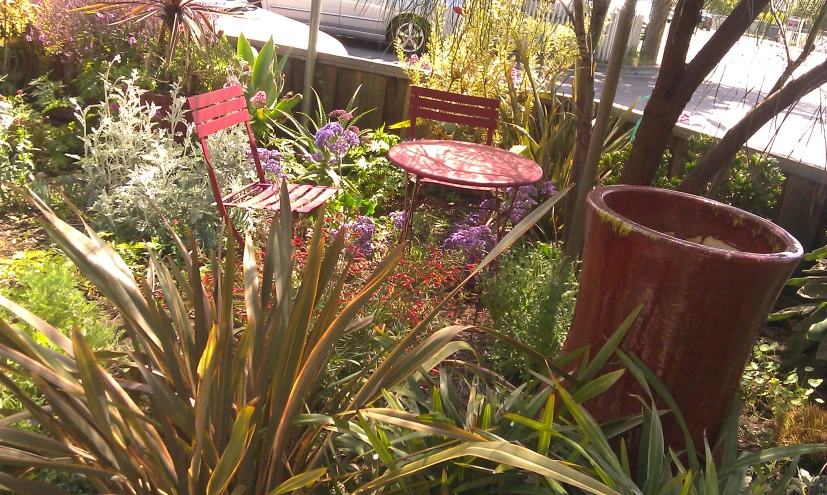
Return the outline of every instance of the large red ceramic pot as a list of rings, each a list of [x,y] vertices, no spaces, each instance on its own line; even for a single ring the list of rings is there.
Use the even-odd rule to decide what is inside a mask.
[[[592,356],[633,310],[645,300],[645,306],[619,347],[640,357],[667,386],[685,418],[695,444],[702,452],[704,432],[713,443],[732,405],[744,367],[761,326],[771,310],[777,296],[803,254],[800,243],[780,227],[747,212],[697,196],[655,188],[630,186],[612,186],[596,189],[589,194],[581,283],[572,326],[564,346],[564,353],[592,344]],[[599,422],[641,412],[641,402],[633,395],[646,396],[629,372],[620,381],[607,392],[585,404]],[[666,439],[675,450],[685,448],[684,436],[670,414],[663,418]],[[609,369],[620,368],[618,360],[606,364]]]

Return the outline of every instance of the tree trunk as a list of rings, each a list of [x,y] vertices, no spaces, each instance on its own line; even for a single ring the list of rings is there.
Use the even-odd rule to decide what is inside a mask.
[[[779,113],[797,101],[802,97],[827,82],[827,60],[786,85],[753,108],[733,127],[728,131],[717,145],[704,156],[699,164],[686,178],[681,184],[680,190],[687,192],[697,192],[719,172],[724,172],[731,164],[741,146],[756,132]]]
[[[622,9],[617,18],[618,27],[610,53],[609,60],[594,126],[592,132],[581,180],[578,186],[578,192],[572,221],[569,227],[569,239],[565,246],[567,256],[574,260],[580,255],[583,243],[586,206],[586,197],[594,186],[598,164],[602,153],[615,98],[617,87],[635,12],[635,5],[638,0],[625,0]]]
[[[573,25],[578,44],[579,58],[577,62],[574,89],[575,110],[577,118],[577,125],[572,163],[569,182],[575,184],[573,188],[568,194],[564,216],[564,224],[567,238],[576,203],[578,184],[583,174],[583,169],[591,136],[593,110],[594,106],[594,67],[593,54],[602,33],[603,26],[608,9],[608,0],[594,0],[590,20],[588,34],[585,28],[585,14],[582,0],[572,0],[573,16]]]
[[[667,39],[667,45],[655,87],[645,109],[638,132],[628,159],[620,178],[621,183],[643,185],[650,184],[657,170],[669,137],[680,114],[698,87],[749,27],[754,19],[768,4],[770,0],[741,0],[720,27],[689,63],[685,63],[690,42],[703,4],[703,0],[684,0],[677,8]]]
[[[657,63],[657,58],[659,51],[670,8],[673,0],[656,0],[653,5],[640,54],[640,65],[653,65]]]

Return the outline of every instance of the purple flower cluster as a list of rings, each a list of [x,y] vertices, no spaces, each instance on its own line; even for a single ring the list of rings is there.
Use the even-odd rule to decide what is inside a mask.
[[[329,117],[331,119],[335,119],[341,122],[343,121],[347,122],[353,119],[353,114],[345,110],[340,109],[330,112]]]
[[[346,235],[353,236],[353,246],[356,252],[366,257],[372,255],[374,250],[372,241],[377,229],[371,218],[366,216],[360,216],[355,220],[347,223],[342,227],[345,229]],[[338,235],[338,229],[333,229],[330,234],[334,236]]]
[[[319,149],[326,150],[332,155],[331,161],[339,160],[345,156],[352,148],[356,147],[361,143],[356,128],[350,127],[346,129],[338,122],[329,122],[322,127],[316,132],[315,139],[315,144]]]
[[[470,261],[477,261],[492,248],[496,240],[491,228],[484,224],[487,217],[486,213],[497,209],[497,200],[493,198],[488,198],[481,203],[478,210],[473,211],[463,219],[456,223],[453,233],[443,242],[442,249],[448,249],[461,250]],[[517,189],[515,198],[508,220],[515,224],[524,219],[534,208],[540,200],[549,198],[558,192],[551,181],[546,181],[535,185],[522,186]],[[505,200],[500,200],[500,208],[507,208],[509,200],[515,192],[513,188],[508,188]]]
[[[493,246],[495,242],[495,237],[492,232],[490,227],[486,225],[477,226],[462,228],[457,230],[448,237],[443,243],[442,248],[446,250],[460,250],[470,260],[480,260]]]
[[[254,108],[262,108],[266,106],[267,96],[264,91],[258,91],[250,99],[251,106]]]
[[[538,191],[534,185],[522,186],[517,189],[515,199],[509,215],[509,220],[514,224],[518,223],[537,205]],[[514,195],[514,188],[507,189],[507,197],[510,198]]]
[[[389,217],[393,225],[398,229],[402,229],[405,223],[406,217],[406,211],[395,211],[388,214],[388,218]]]
[[[264,148],[257,148],[258,153],[262,168],[265,172],[273,175],[279,179],[283,179],[287,178],[280,164],[283,157],[282,153],[277,151]],[[249,160],[253,161],[253,156],[251,151],[248,151],[247,155]]]

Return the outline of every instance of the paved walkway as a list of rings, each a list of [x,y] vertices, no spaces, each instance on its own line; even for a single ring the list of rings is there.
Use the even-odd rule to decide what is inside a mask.
[[[743,117],[755,104],[763,99],[786,65],[786,56],[781,43],[742,37],[695,93],[685,110],[689,115],[689,128],[720,137]],[[824,105],[827,88],[823,87],[807,95],[757,132],[747,144],[755,149],[771,150],[774,155],[781,156],[827,171],[827,134]],[[622,74],[615,102],[622,105],[632,105],[637,98],[651,94],[658,75]],[[827,56],[824,52],[816,51],[809,56],[807,61],[795,74],[799,74],[824,61]],[[689,55],[690,60],[712,34],[701,30],[694,38]],[[598,99],[602,90],[603,74],[598,74],[596,81],[596,95]],[[571,92],[570,79],[561,85],[564,92]],[[644,100],[637,108],[641,110],[646,106]]]

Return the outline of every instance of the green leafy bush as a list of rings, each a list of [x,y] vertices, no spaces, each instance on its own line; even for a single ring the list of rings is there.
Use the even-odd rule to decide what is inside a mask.
[[[325,484],[324,491],[338,490],[340,482],[359,483],[366,451],[351,442],[341,443],[338,427],[370,412],[392,389],[417,375],[419,368],[430,369],[448,356],[443,350],[465,327],[446,327],[418,340],[438,307],[379,358],[377,370],[343,377],[326,386],[325,365],[342,335],[370,325],[370,317],[359,317],[360,311],[401,259],[406,246],[397,246],[345,301],[341,287],[348,274],[346,263],[339,263],[344,243],[343,231],[329,245],[323,233],[323,216],[318,216],[297,290],[293,290],[292,218],[285,183],[281,184],[283,204],[266,241],[264,253],[258,254],[250,237],[243,248],[242,265],[237,268],[235,238],[229,235],[223,256],[211,259],[216,271],[212,290],[202,282],[199,252],[191,252],[176,238],[181,265],[150,255],[151,276],[137,281],[117,253],[89,228],[84,234],[61,220],[31,193],[26,198],[41,210],[44,227],[56,243],[122,316],[131,346],[128,356],[110,362],[111,370],[98,363],[107,357],[93,351],[79,329],[73,329],[71,340],[47,324],[39,324],[39,331],[66,354],[49,353],[17,327],[0,322],[0,366],[30,375],[47,401],[40,405],[0,372],[0,381],[27,407],[15,419],[38,424],[49,437],[0,425],[4,438],[20,438],[14,445],[0,445],[0,461],[10,470],[0,475],[0,484],[21,493],[42,493],[47,488],[26,477],[40,469],[83,474],[102,493],[169,494],[201,493],[218,494],[247,492],[285,493],[311,485]],[[602,484],[554,459],[544,459],[536,466],[550,466],[553,472],[544,474],[557,482],[570,483],[563,473],[577,477],[595,492],[608,495]],[[555,204],[555,197],[516,227],[496,250],[500,253]],[[496,443],[477,455],[496,461],[497,451],[527,452],[522,446]],[[23,321],[38,323],[36,318],[0,300],[3,305]],[[241,283],[243,304],[235,305],[235,283]],[[494,253],[472,272],[466,282],[494,259]]]
[[[81,280],[76,270],[65,257],[42,251],[19,252],[11,259],[0,259],[0,294],[15,301],[24,308],[38,315],[51,325],[59,329],[66,335],[71,335],[71,330],[75,325],[82,330],[86,339],[94,349],[112,349],[118,340],[119,333],[98,305],[88,299],[87,294],[81,287]],[[49,341],[44,335],[34,331],[32,327],[24,325],[32,334],[37,342],[46,345]]]
[[[33,181],[34,165],[34,148],[28,122],[32,117],[32,109],[24,100],[22,94],[0,98],[0,203],[9,200],[9,192],[3,184],[5,182],[21,185]]]
[[[548,358],[554,358],[561,347],[570,325],[577,293],[577,279],[574,267],[557,247],[551,244],[539,243],[513,249],[501,258],[498,271],[487,272],[480,280],[482,291],[481,301],[491,315],[493,327],[527,345]],[[491,368],[509,378],[531,378],[526,371],[528,363],[517,349],[507,345],[494,345],[491,350],[488,361]]]
[[[823,379],[817,378],[810,374],[815,370],[811,367],[806,367],[802,370],[790,369],[783,371],[777,353],[780,345],[776,342],[767,342],[760,339],[753,348],[752,356],[748,362],[741,379],[741,393],[746,407],[759,415],[765,415],[771,411],[785,410],[791,406],[799,406],[805,404],[812,399],[823,404],[823,400],[813,393],[823,383]]]
[[[289,52],[279,61],[276,53],[272,35],[259,52],[256,48],[252,47],[242,32],[237,41],[237,56],[247,64],[239,80],[244,86],[249,109],[251,116],[251,126],[258,142],[262,144],[271,144],[273,137],[273,122],[284,120],[294,107],[301,102],[302,96],[291,93],[283,94],[285,79],[283,72],[284,67],[288,60]]]
[[[162,225],[157,207],[166,219],[193,230],[202,244],[213,246],[217,244],[218,213],[212,196],[203,153],[191,136],[193,128],[189,127],[180,145],[169,131],[152,120],[158,108],[141,104],[140,97],[143,91],[136,86],[135,79],[120,79],[110,82],[106,73],[101,81],[107,95],[103,103],[79,110],[78,117],[81,122],[84,153],[79,159],[86,185],[83,200],[94,214],[97,225],[121,238],[133,240],[171,239]],[[237,126],[210,137],[210,152],[217,177],[225,192],[252,180],[255,168],[248,162],[249,141],[243,129]],[[176,86],[172,92],[174,102],[166,120],[174,127],[184,121],[182,107],[186,99],[179,95]],[[97,128],[89,124],[91,112],[99,115]]]
[[[714,191],[708,190],[701,192],[711,198],[766,218],[770,216],[780,196],[784,177],[775,159],[758,153],[748,154],[740,149],[728,170],[728,174]],[[607,185],[615,184],[628,157],[631,145],[610,153],[604,154],[601,158],[601,166],[608,171],[603,183]],[[686,173],[690,172],[696,167],[703,155],[715,145],[714,139],[701,135],[690,137]],[[671,155],[668,149],[663,156],[652,185],[667,189],[677,189],[681,182],[681,177],[669,177],[669,160]]]

